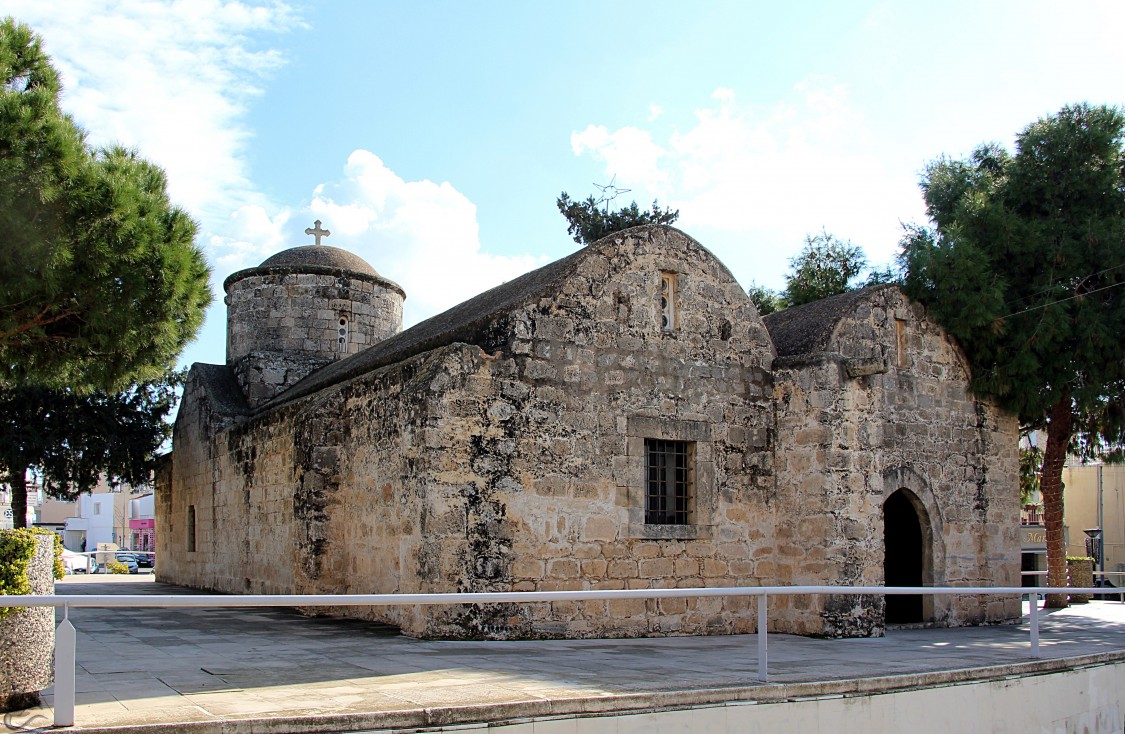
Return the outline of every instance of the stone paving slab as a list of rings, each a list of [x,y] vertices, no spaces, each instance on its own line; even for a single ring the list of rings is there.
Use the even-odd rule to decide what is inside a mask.
[[[756,635],[602,640],[483,642],[415,641],[380,623],[305,617],[286,609],[113,609],[71,608],[70,619],[77,629],[76,732],[334,732],[421,727],[670,708],[736,701],[763,702],[805,697],[855,695],[906,687],[940,685],[1125,660],[1125,603],[1095,602],[1042,615],[1040,661],[1029,657],[1028,623],[989,627],[893,630],[881,639],[822,640],[777,634],[769,636],[769,684],[758,683]],[[57,594],[196,594],[200,592],[136,577],[69,577],[56,585]],[[40,708],[8,715],[7,729],[48,725],[52,719],[50,690]]]

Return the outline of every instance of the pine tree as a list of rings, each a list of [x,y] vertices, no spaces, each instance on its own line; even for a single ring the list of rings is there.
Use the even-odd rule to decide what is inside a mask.
[[[93,149],[86,145],[83,131],[59,109],[60,79],[41,47],[41,40],[27,27],[9,18],[0,23],[0,242],[0,270],[5,284],[0,293],[0,387],[43,385],[74,390],[115,389],[131,380],[159,377],[197,332],[210,299],[209,271],[201,251],[194,244],[196,226],[185,212],[169,203],[164,172],[131,151],[119,148]]]
[[[967,160],[937,159],[927,167],[922,186],[932,226],[908,228],[901,255],[906,291],[959,340],[972,364],[972,388],[1018,414],[1024,426],[1047,429],[1039,481],[1046,525],[1049,586],[1066,586],[1061,472],[1068,453],[1118,459],[1125,436],[1125,290],[1125,117],[1118,108],[1079,104],[1032,123],[1017,136],[1014,156],[995,144],[980,146]],[[1066,595],[1048,595],[1047,606],[1066,606]]]

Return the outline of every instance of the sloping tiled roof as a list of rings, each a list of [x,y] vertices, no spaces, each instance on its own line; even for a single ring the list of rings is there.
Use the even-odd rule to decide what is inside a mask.
[[[836,326],[843,317],[852,312],[858,303],[883,289],[897,287],[889,283],[848,292],[770,314],[763,319],[772,339],[779,358],[806,356],[826,351]]]

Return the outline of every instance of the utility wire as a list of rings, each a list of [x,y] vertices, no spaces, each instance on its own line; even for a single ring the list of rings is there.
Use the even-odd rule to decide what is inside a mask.
[[[1125,285],[1125,281],[1121,281],[1090,291],[1086,293],[1078,294],[1044,304],[1031,307],[1024,310],[1012,313],[1000,318],[1005,319],[1062,303],[1079,298],[1081,298],[1103,291],[1120,286]]]
[[[1015,300],[1014,304],[1025,302],[1048,293],[1056,287],[1057,281],[1052,281],[1047,287],[1039,291]],[[1082,280],[1087,280],[1094,277],[1105,274],[1118,269],[1125,268],[1125,262],[1081,277]]]

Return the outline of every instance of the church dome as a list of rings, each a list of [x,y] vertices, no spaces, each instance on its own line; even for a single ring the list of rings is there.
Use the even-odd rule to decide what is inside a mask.
[[[291,269],[295,271],[308,272],[310,267],[317,269],[339,270],[379,277],[377,271],[363,259],[353,253],[337,248],[324,245],[308,245],[291,248],[275,254],[263,261],[258,267],[265,269]]]
[[[385,278],[361,257],[342,249],[320,244],[319,239],[330,234],[318,221],[305,232],[318,238],[315,244],[290,248],[268,257],[260,265],[235,272],[224,280],[227,310],[227,360],[252,407],[261,405],[326,363],[358,353],[401,331],[404,291],[399,285]]]

